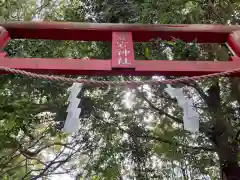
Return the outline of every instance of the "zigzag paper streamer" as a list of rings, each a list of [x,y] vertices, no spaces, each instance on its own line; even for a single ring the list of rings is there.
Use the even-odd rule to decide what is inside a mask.
[[[193,100],[191,99],[186,98],[184,95],[183,89],[181,88],[173,88],[169,85],[168,84],[166,89],[165,87],[165,91],[173,98],[176,98],[179,106],[183,109],[183,115],[184,129],[186,130],[194,133],[199,131],[199,118],[198,114],[195,109],[194,111],[193,104]]]
[[[63,131],[69,133],[73,133],[78,131],[80,127],[80,121],[79,117],[81,112],[81,108],[78,108],[79,105],[81,101],[82,100],[77,97],[80,91],[81,91],[82,85],[81,83],[73,83],[73,85],[68,89],[70,92],[68,99],[69,105],[66,111],[67,113],[67,117],[64,126]]]

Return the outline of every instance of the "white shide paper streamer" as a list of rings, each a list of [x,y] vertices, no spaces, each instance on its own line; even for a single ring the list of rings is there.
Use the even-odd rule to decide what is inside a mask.
[[[80,127],[80,121],[79,117],[81,112],[81,108],[78,108],[79,102],[80,104],[81,99],[77,98],[78,95],[81,90],[82,86],[82,84],[80,83],[73,83],[73,85],[69,88],[70,94],[68,98],[69,105],[66,111],[67,113],[67,117],[63,128],[62,131],[68,133],[74,133],[78,131]]]
[[[190,132],[194,133],[199,131],[199,116],[193,106],[193,100],[188,98],[184,96],[184,93],[182,88],[173,88],[169,85],[168,84],[166,89],[165,87],[165,91],[173,98],[176,98],[179,106],[183,109],[183,117],[184,129]]]

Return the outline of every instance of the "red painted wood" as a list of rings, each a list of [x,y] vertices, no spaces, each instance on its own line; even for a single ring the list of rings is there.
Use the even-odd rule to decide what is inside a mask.
[[[113,32],[112,35],[112,68],[133,68],[135,67],[134,58],[134,52],[133,45],[132,36],[131,32]]]
[[[55,74],[64,74],[68,75],[70,74],[89,75],[93,76],[98,75],[140,75],[145,76],[160,75],[183,76],[191,76],[207,74],[211,73],[222,72],[233,69],[240,68],[240,57],[233,57],[233,61],[220,62],[202,61],[179,61],[157,60],[139,60],[135,61],[136,69],[111,69],[111,60],[92,60],[70,59],[59,59],[25,58],[16,58],[0,57],[0,66],[6,66],[6,67],[24,70],[35,72]],[[240,73],[234,75],[236,76],[240,75]]]
[[[187,42],[193,41],[195,39],[202,43],[222,43],[226,42],[229,34],[234,31],[240,30],[240,26],[236,25],[229,26],[227,25],[200,25],[194,24],[190,25],[186,24],[182,25],[142,24],[103,24],[87,23],[65,22],[6,22],[4,23],[0,23],[0,25],[6,28],[9,32],[12,38],[25,38],[42,39],[65,40],[74,40],[97,41],[111,41],[113,31],[132,32],[133,41],[141,42],[148,41],[153,38],[160,38],[166,40],[170,40],[174,37],[179,38]]]
[[[240,67],[240,58],[236,57],[232,59],[235,61],[221,61],[217,62],[207,61],[179,61],[159,60],[151,60],[153,61],[146,60],[142,60],[136,61],[136,71],[142,72],[149,73],[153,75],[158,74],[159,74],[160,71],[162,75],[181,76],[191,76],[202,75],[206,74],[222,72],[235,69]],[[234,74],[236,75],[240,75],[240,73],[238,74]]]
[[[0,50],[4,50],[3,49],[7,44],[10,39],[10,37],[8,31],[4,28],[0,26]]]
[[[7,53],[5,52],[0,52],[0,57],[6,57],[7,55]]]
[[[98,71],[102,72],[111,70],[111,61],[109,60],[93,60],[71,59],[63,59],[65,58],[60,59],[36,58],[16,58],[0,57],[0,66],[4,66],[6,67],[29,71],[34,72],[48,73],[59,74],[83,74],[94,75],[98,75]]]
[[[232,49],[236,55],[240,57],[240,31],[235,31],[228,36],[228,40],[227,42]]]

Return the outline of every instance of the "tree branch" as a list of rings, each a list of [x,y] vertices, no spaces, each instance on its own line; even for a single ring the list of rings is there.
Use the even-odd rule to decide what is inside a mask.
[[[22,154],[26,157],[33,157],[35,156],[45,149],[49,148],[55,145],[59,145],[69,149],[73,149],[69,146],[68,145],[68,144],[61,143],[57,142],[49,144],[48,144],[40,148],[35,151],[30,151],[22,147],[21,149],[20,147],[20,150],[21,154]]]
[[[81,147],[79,147],[76,151],[68,155],[68,157],[67,157],[63,160],[56,161],[59,157],[64,151],[65,147],[54,159],[55,160],[53,160],[43,169],[41,173],[33,178],[32,179],[32,180],[36,180],[40,178],[41,177],[45,176],[45,173],[48,172],[52,165],[53,166],[55,164],[59,164],[50,171],[52,172],[54,171],[62,165],[70,160],[73,156],[74,155],[78,152]]]
[[[200,150],[208,151],[212,152],[216,152],[216,149],[212,147],[208,147],[196,146],[190,146],[176,142],[170,141],[172,140],[165,139],[161,137],[157,137],[150,135],[140,135],[142,136],[138,136],[136,137],[149,139],[151,140],[155,140],[160,142],[165,143],[176,146],[179,146],[187,149]]]
[[[156,111],[158,111],[160,115],[164,115],[169,118],[178,123],[183,124],[183,120],[174,116],[171,115],[167,113],[161,109],[158,108],[149,100],[148,99],[143,93],[138,90],[136,90],[141,97],[147,102],[150,107],[151,108]],[[204,101],[208,102],[208,97],[200,87],[195,81],[191,81],[191,83],[186,83],[184,84],[192,87],[193,87],[198,91],[200,95],[204,100]],[[204,123],[200,123],[200,127],[199,128],[200,132],[205,133],[203,134],[208,135],[208,130],[209,132],[208,128],[209,128],[207,124]]]
[[[146,130],[143,136],[143,134],[138,134],[132,133],[128,130],[125,130],[120,127],[119,126],[118,124],[113,122],[113,124],[105,121],[97,115],[95,115],[96,118],[105,123],[109,125],[107,126],[112,126],[120,130],[121,132],[126,133],[131,136],[133,136],[139,138],[143,138],[151,140],[155,140],[161,142],[161,143],[165,143],[176,146],[182,147],[187,149],[198,150],[203,150],[212,152],[216,152],[216,149],[212,147],[208,147],[194,146],[190,146],[176,142],[167,139],[161,138],[163,137],[158,137],[151,135],[147,134]]]
[[[147,102],[150,107],[151,108],[159,113],[159,115],[164,115],[169,118],[173,120],[178,123],[182,124],[183,122],[183,120],[171,115],[167,113],[161,109],[158,108],[149,100],[148,99],[143,93],[137,90],[139,95]]]
[[[181,83],[187,86],[189,86],[195,89],[206,104],[208,104],[208,96],[202,89],[199,85],[198,83],[193,80],[187,82],[183,82]]]

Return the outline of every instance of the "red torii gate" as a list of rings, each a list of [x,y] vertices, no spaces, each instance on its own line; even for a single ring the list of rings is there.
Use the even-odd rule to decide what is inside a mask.
[[[0,53],[0,66],[1,66],[33,72],[57,74],[101,75],[161,75],[184,76],[191,76],[228,71],[233,69],[240,68],[240,26],[234,25],[230,26],[226,25],[164,25],[122,24],[104,24],[86,23],[64,22],[19,22],[10,22],[0,23],[1,28],[0,41],[0,48],[3,49],[7,44],[10,38],[17,39],[21,38],[34,39],[69,40],[94,41],[112,41],[112,60],[91,59],[87,60],[81,59],[53,58],[55,59],[45,58],[27,58],[7,57],[7,54],[3,52]],[[228,61],[224,61],[218,62],[214,61],[184,61],[152,60],[134,60],[134,56],[133,41],[138,42],[145,42],[155,38],[159,38],[163,40],[173,40],[173,38],[178,38],[186,42],[191,42],[196,39],[200,43],[227,43],[235,55]],[[240,75],[238,73],[234,75]]]

